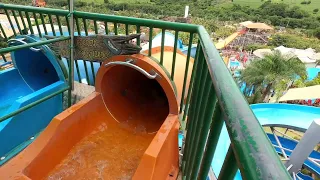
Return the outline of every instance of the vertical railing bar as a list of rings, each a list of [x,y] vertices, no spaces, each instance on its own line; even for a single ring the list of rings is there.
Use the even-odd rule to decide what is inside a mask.
[[[3,58],[4,62],[7,62],[6,58],[4,54],[1,54],[2,58]]]
[[[192,168],[191,179],[196,178],[198,174],[203,156],[207,139],[209,133],[210,125],[211,124],[215,109],[219,109],[217,102],[217,99],[215,91],[213,87],[213,84],[208,71],[207,83],[206,86],[211,86],[206,90],[210,91],[207,99],[203,99],[206,101],[203,103],[206,107],[203,113],[202,112],[201,120],[203,117],[202,123],[199,129],[199,133],[197,137],[196,142],[199,142],[197,146],[195,148],[195,154],[193,159],[195,159],[190,163],[192,164]]]
[[[236,160],[235,156],[233,152],[232,145],[230,145],[226,156],[222,167],[220,173],[218,177],[218,180],[233,180],[238,169]]]
[[[60,17],[57,15],[56,16],[58,25],[60,33],[60,36],[63,36],[63,33],[61,25]]]
[[[78,78],[80,83],[82,83],[82,81],[79,69],[78,60],[75,60],[75,64]]]
[[[71,0],[69,2],[69,12],[68,17],[70,14],[69,24],[71,25],[70,28],[70,34],[69,32],[70,38],[70,42],[69,46],[70,50],[70,59],[69,76],[69,82],[68,99],[68,106],[70,107],[72,103],[72,90],[74,90],[74,52],[75,48],[74,39],[74,13],[73,15],[74,9],[74,2],[75,1]],[[61,35],[62,37],[62,34]]]
[[[179,31],[175,31],[174,45],[173,56],[173,61],[171,71],[171,79],[174,80],[175,67],[176,61],[177,46],[178,38]]]
[[[196,54],[197,58],[196,64],[194,68],[194,79],[195,79],[193,83],[194,83],[194,90],[192,87],[192,94],[189,96],[192,96],[190,100],[191,107],[190,107],[189,118],[186,124],[186,126],[185,130],[187,131],[187,135],[185,136],[189,137],[185,139],[185,144],[183,150],[182,173],[185,174],[185,167],[188,155],[188,153],[190,150],[190,145],[191,135],[194,130],[193,126],[194,128],[195,121],[190,120],[194,113],[194,110],[196,102],[198,98],[198,88],[201,81],[197,80],[199,79],[201,74],[201,69],[197,66],[201,67],[203,62],[199,62],[199,53]],[[199,45],[199,49],[201,49],[201,45]],[[187,115],[188,114],[183,115],[186,117]]]
[[[222,127],[224,122],[223,119],[220,106],[216,105],[215,108],[213,116],[211,125],[210,126],[210,131],[209,133],[205,151],[203,155],[202,162],[200,168],[198,179],[201,180],[206,180],[207,177],[210,170],[211,165],[212,161],[218,142]]]
[[[88,32],[87,19],[83,18],[82,17],[84,27],[85,35],[88,36]],[[84,60],[84,65],[87,78],[87,81],[89,85],[90,83],[90,79],[88,71],[86,62]],[[93,85],[95,82],[95,76],[93,63],[94,62],[90,61],[91,70],[93,78]]]
[[[70,27],[70,23],[68,17],[69,16],[65,16],[66,21],[68,30],[68,34],[71,35],[70,33],[71,33]]]
[[[136,26],[137,30],[137,34],[140,34],[141,30],[140,31],[140,26],[138,25]],[[140,41],[140,36],[138,36],[137,39],[137,45],[140,46],[141,40]]]
[[[51,27],[53,35],[54,36],[56,36],[56,33],[54,28],[54,24],[53,23],[51,14],[48,14],[48,16]]]
[[[200,133],[202,135],[201,137],[205,139],[206,141],[207,137],[203,137],[208,134],[205,133],[207,133],[204,128],[206,111],[208,107],[208,98],[211,92],[213,91],[210,91],[212,86],[212,82],[210,77],[209,75],[209,71],[205,66],[205,74],[203,79],[202,77],[203,82],[201,87],[200,96],[201,97],[199,107],[196,118],[197,122],[195,129],[194,135],[191,142],[191,148],[192,146],[191,155],[191,159],[189,162],[190,166],[188,173],[190,173],[189,179],[195,179],[193,178],[197,173],[197,172],[199,164],[197,163],[199,158],[199,154],[198,152],[199,146],[200,146],[203,139],[200,140]],[[215,96],[214,98],[210,100],[210,106],[211,104],[216,102]],[[207,129],[209,129],[209,125],[207,125]],[[212,106],[211,109],[213,109]]]
[[[66,68],[70,69],[70,65],[69,58],[67,58],[67,65],[68,67]]]
[[[195,79],[194,83],[195,83],[194,87],[195,87],[192,93],[191,102],[190,112],[188,113],[189,115],[187,123],[187,132],[185,145],[183,159],[185,162],[189,161],[190,157],[189,158],[191,143],[191,139],[195,130],[195,126],[196,122],[194,119],[195,113],[196,115],[196,110],[199,99],[200,87],[202,81],[200,81],[203,69],[203,64],[205,64],[202,50],[201,46],[200,48],[197,60],[197,68],[195,71]],[[183,173],[185,173],[186,169],[187,168],[183,167]]]
[[[32,33],[30,34],[34,34],[34,33],[32,25],[29,14],[30,13],[26,12],[25,13],[27,20],[30,32]]]
[[[188,49],[187,55],[186,66],[184,76],[183,86],[182,91],[180,105],[180,109],[179,113],[182,113],[184,105],[184,99],[186,87],[187,80],[189,67],[190,58],[191,54],[191,50],[193,39],[193,33],[190,33]]]
[[[88,32],[86,19],[84,18],[82,18],[84,27],[85,35],[88,36]]]
[[[118,24],[116,23],[114,23],[114,31],[115,35],[118,35]]]
[[[39,24],[36,13],[34,12],[33,11],[33,16],[35,20],[36,25],[39,37],[41,38],[42,36],[42,34]]]
[[[45,31],[45,35],[48,35],[48,31],[47,30],[45,21],[42,13],[40,13],[40,16],[44,30]]]
[[[151,56],[152,54],[152,39],[153,29],[151,26],[149,29],[149,45],[148,52],[148,56]]]
[[[78,17],[75,17],[76,22],[75,20],[78,34],[78,36],[81,36],[81,31],[79,23],[79,21]]]
[[[78,59],[75,59],[74,62],[76,66],[77,75],[80,83],[82,83],[81,75],[80,72],[79,68]],[[79,25],[79,19],[76,17],[74,17],[77,30],[78,34],[78,36],[81,36],[81,33]],[[85,61],[82,62],[85,64]],[[66,18],[68,19],[67,15]]]
[[[163,65],[164,52],[164,48],[165,36],[165,29],[162,29],[161,44],[161,49],[160,60],[160,64]]]
[[[97,21],[95,20],[93,20],[94,24],[94,28],[95,34],[98,34],[98,30]]]
[[[94,65],[92,61],[90,61],[91,68],[93,79],[93,86],[95,83],[95,79],[96,77],[95,76]]]
[[[78,60],[75,60],[76,69],[78,76],[80,84],[81,82],[82,84],[82,81],[80,72],[78,62]],[[77,17],[75,17],[75,22],[78,34],[78,36],[81,36],[80,26],[79,25],[79,21]],[[82,62],[85,64],[85,61]],[[87,75],[86,78],[87,80]]]
[[[190,86],[189,86],[187,98],[185,108],[184,107],[185,111],[184,112],[182,121],[185,121],[188,114],[190,101],[192,92],[193,91],[195,75],[197,66],[199,61],[197,60],[199,57],[200,50],[201,48],[200,41],[198,41],[198,45],[196,50],[195,61],[194,67],[192,69],[191,79],[190,82]],[[186,128],[187,130],[187,127]]]
[[[196,138],[199,127],[199,116],[202,106],[200,105],[204,104],[202,102],[204,90],[205,89],[204,86],[206,81],[207,75],[206,77],[207,70],[206,63],[203,63],[202,68],[201,76],[199,80],[200,81],[199,93],[197,102],[198,103],[194,105],[196,106],[192,116],[190,119],[192,121],[196,121],[194,125],[191,137],[188,138],[192,138],[190,140],[190,152],[188,152],[188,157],[186,158],[190,161],[188,162],[187,163],[187,171],[185,172],[189,173],[187,177],[187,180],[190,176],[191,170],[192,163],[191,165],[192,159],[192,157],[194,154],[195,138]]]
[[[90,83],[88,71],[87,65],[85,60],[83,60],[85,71],[87,82],[89,86],[90,84]]]
[[[105,32],[107,36],[109,33],[108,26],[108,22],[106,21],[104,22],[105,26]]]
[[[11,10],[11,11],[13,15],[17,26],[20,34],[23,34],[21,29],[20,25],[16,16],[16,14],[14,10]]]
[[[83,60],[84,64],[85,71],[87,82],[90,86],[90,79],[88,71],[87,63],[86,62],[88,61]],[[82,18],[84,29],[86,37],[87,35],[88,37],[88,32],[86,19],[84,18]],[[93,67],[91,60],[90,62],[91,68]],[[93,74],[94,76],[94,73]]]
[[[15,37],[16,35],[17,37],[16,31],[13,25],[12,21],[8,12],[7,9],[4,9],[6,15],[11,27]]]
[[[0,31],[3,33],[1,33],[4,37],[5,41],[6,40],[7,42],[8,38],[0,22]]]
[[[23,26],[24,29],[21,31],[25,31],[27,29],[26,22],[25,24],[24,18],[22,12],[23,11],[18,11],[18,13],[22,22]],[[23,34],[25,34],[24,32]],[[26,33],[27,35],[27,32]]]
[[[200,80],[202,71],[202,67],[204,62],[203,58],[202,49],[201,45],[199,43],[199,48],[197,53],[196,56],[196,66],[194,70],[194,89],[192,89],[192,93],[190,99],[190,105],[191,103],[190,111],[187,115],[189,116],[186,125],[187,135],[188,135],[192,132],[192,128],[189,129],[189,126],[191,126],[196,122],[194,121],[189,121],[194,115],[195,110],[198,99],[198,94],[201,81]],[[186,143],[186,147],[189,145],[188,140],[192,138],[187,138]],[[186,158],[184,154],[184,159]],[[184,148],[187,149],[189,149],[188,148]]]
[[[125,31],[126,35],[129,35],[129,25],[127,24],[125,24]]]

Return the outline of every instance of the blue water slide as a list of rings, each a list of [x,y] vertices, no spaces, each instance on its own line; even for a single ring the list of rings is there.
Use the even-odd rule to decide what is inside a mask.
[[[279,140],[282,147],[287,149],[283,150],[285,151],[286,155],[290,157],[291,153],[291,151],[295,148],[298,143],[295,141],[287,138],[281,137],[278,136],[278,140]],[[307,169],[315,174],[318,174],[319,176],[320,171],[320,167],[315,164],[311,161],[307,159],[306,161],[305,159],[304,165]],[[272,143],[274,145],[278,146],[278,144],[273,134],[269,134],[269,132],[267,135]],[[320,153],[316,151],[312,151],[312,152],[309,157],[316,159],[320,159]],[[276,147],[275,150],[276,148],[277,153],[282,154],[282,152],[280,148]]]
[[[262,126],[268,126],[283,127],[305,132],[314,120],[320,118],[320,108],[308,106],[289,104],[265,103],[267,104],[257,104],[251,105],[251,108],[254,113]],[[220,136],[211,166],[216,176],[218,177],[225,158],[227,152],[230,145],[230,141],[227,130],[224,123]],[[298,143],[294,141],[283,137],[278,137],[282,146],[287,149],[286,154],[290,156],[291,152]],[[320,168],[309,160],[304,161],[304,166],[309,170],[315,174],[320,175]],[[320,159],[320,152],[313,151],[309,157],[317,159]],[[278,145],[273,134],[266,134],[269,138],[273,145]],[[298,172],[298,176],[302,179],[309,180],[311,177]],[[237,180],[242,180],[239,170],[234,179]],[[182,145],[182,136],[180,133],[179,140],[179,145]],[[274,149],[280,154],[282,153],[279,147]]]
[[[0,98],[0,117],[10,114],[25,106],[60,90],[68,86],[67,84],[62,70],[57,61],[58,61],[52,51],[46,46],[35,47],[41,51],[36,51],[28,48],[22,49],[11,53],[11,55],[14,67],[6,70],[0,71],[0,85],[1,89]],[[29,140],[47,126],[54,116],[63,111],[62,100],[62,95],[60,94],[47,100],[0,123],[0,158],[1,156],[0,165],[7,161],[12,156],[12,152],[17,153],[23,149],[27,144],[24,143]],[[15,39],[25,39],[25,43],[30,43],[40,41],[37,37],[31,36],[19,36]],[[16,41],[13,45],[19,45],[21,42]],[[22,144],[26,144],[23,146],[18,146]],[[22,147],[19,149],[16,147]]]
[[[285,127],[301,131],[305,131],[310,125],[314,119],[320,119],[320,108],[310,106],[306,106],[289,104],[265,103],[267,104],[257,104],[251,105],[251,108],[257,118],[262,126],[268,126]],[[215,154],[212,162],[212,166],[214,173],[218,176],[222,166],[228,149],[230,144],[230,141],[225,125],[224,125],[220,136]],[[242,179],[239,171],[234,179]],[[320,170],[317,169],[316,173],[320,175]]]

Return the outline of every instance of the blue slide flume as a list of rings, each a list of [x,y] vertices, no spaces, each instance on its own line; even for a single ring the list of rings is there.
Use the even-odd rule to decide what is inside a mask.
[[[250,106],[262,126],[267,126],[284,127],[301,131],[306,131],[312,122],[316,119],[320,119],[320,108],[315,107],[311,106],[304,106],[300,105],[288,104],[267,103],[265,104],[255,104]],[[220,136],[214,157],[212,163],[212,167],[214,172],[216,176],[218,176],[222,166],[228,149],[230,145],[230,140],[225,125],[224,125]],[[293,150],[297,143],[295,141],[285,138],[278,137],[283,147],[288,149]],[[320,172],[320,168],[312,162],[307,159],[304,164],[306,168],[319,176]],[[315,151],[311,153],[310,157],[320,159],[320,153]],[[267,134],[269,138],[274,145],[278,145],[274,138],[273,134]],[[242,178],[239,171],[234,179],[238,180]],[[282,153],[280,149],[276,148],[277,153]],[[292,153],[288,151],[285,151],[288,156]]]

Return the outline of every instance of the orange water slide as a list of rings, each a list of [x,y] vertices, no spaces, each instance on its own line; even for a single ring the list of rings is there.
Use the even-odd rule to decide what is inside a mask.
[[[232,34],[225,39],[215,44],[215,46],[219,51],[219,49],[223,49],[225,47],[235,39],[239,36],[240,36],[246,32],[245,30],[241,30],[241,31],[236,32]]]
[[[179,128],[178,113],[178,101],[182,95],[175,93],[173,86],[163,69],[154,61],[143,55],[134,55],[132,56],[116,56],[104,62],[98,72],[96,82],[96,90],[92,94],[55,117],[49,125],[33,143],[10,161],[0,168],[0,179],[30,179],[34,180],[41,179],[111,179],[134,179],[138,180],[163,179],[176,179],[179,171],[178,162],[178,132]],[[184,62],[178,62],[177,67],[184,65],[186,60],[180,54],[177,60],[181,58]],[[181,89],[182,84],[178,82],[177,89]],[[185,73],[177,71],[177,77],[182,77],[179,73]],[[182,83],[184,79],[176,79]],[[191,69],[193,63],[190,63]]]

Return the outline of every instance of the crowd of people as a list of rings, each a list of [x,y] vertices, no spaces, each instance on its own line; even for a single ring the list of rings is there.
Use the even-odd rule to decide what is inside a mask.
[[[313,101],[311,99],[307,100],[290,100],[282,102],[279,103],[297,104],[306,105],[311,106],[320,107],[320,99],[315,99],[317,100]]]

